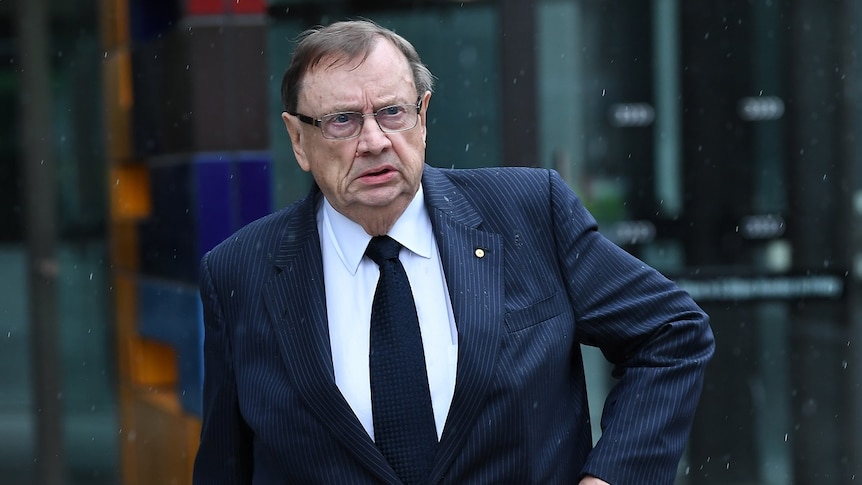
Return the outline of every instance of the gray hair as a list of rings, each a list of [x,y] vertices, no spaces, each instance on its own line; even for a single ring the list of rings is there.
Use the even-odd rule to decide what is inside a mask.
[[[422,62],[417,52],[411,43],[398,34],[371,21],[365,19],[339,22],[326,26],[320,26],[307,30],[300,35],[298,44],[293,54],[291,62],[282,79],[281,92],[284,111],[291,113],[296,113],[299,92],[306,73],[317,65],[326,57],[334,56],[338,59],[332,65],[360,58],[364,60],[368,56],[376,40],[381,38],[389,41],[404,55],[411,69],[415,86],[420,97],[425,91],[433,91],[434,77],[428,68]]]

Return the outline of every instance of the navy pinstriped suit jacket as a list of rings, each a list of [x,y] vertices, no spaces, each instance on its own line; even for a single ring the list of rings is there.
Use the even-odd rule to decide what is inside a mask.
[[[706,315],[678,287],[598,234],[595,222],[563,180],[554,171],[520,168],[445,170],[426,166],[423,177],[424,192],[448,283],[459,336],[459,357],[454,397],[428,483],[465,484],[576,483],[582,473],[591,473],[615,485],[672,484],[701,388],[703,369],[713,351],[713,339]],[[315,214],[320,192],[316,189],[307,198],[245,227],[209,253],[201,263],[201,290],[205,319],[205,378],[201,443],[195,465],[195,484],[330,484],[399,483],[397,478],[353,414],[334,382],[327,326],[321,256]],[[593,451],[579,343],[599,346],[615,367],[616,384],[603,410],[603,437]],[[476,247],[486,250],[483,258],[475,256]]]

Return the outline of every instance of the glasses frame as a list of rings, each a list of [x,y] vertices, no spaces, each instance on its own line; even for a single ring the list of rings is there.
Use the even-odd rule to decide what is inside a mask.
[[[364,124],[365,117],[374,117],[375,121],[380,129],[384,133],[398,133],[410,130],[417,126],[420,112],[422,107],[422,97],[420,94],[415,105],[411,104],[398,104],[385,106],[371,113],[364,113],[352,111],[343,111],[326,114],[319,118],[315,118],[295,112],[289,114],[296,117],[302,122],[319,128],[324,138],[331,140],[346,140],[356,138],[361,134],[361,129]],[[387,129],[380,125],[377,115],[382,111],[391,108],[400,106],[415,106],[416,110],[416,122],[410,127],[397,130],[393,130]],[[341,114],[355,114],[360,115],[360,128],[355,135],[347,137],[328,137],[324,131],[322,125],[325,118]]]

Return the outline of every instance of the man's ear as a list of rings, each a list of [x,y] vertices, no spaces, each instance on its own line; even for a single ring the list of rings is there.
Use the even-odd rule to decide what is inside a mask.
[[[303,171],[308,172],[309,170],[309,165],[306,158],[303,146],[301,142],[302,132],[302,128],[301,123],[298,118],[292,116],[286,112],[282,112],[282,117],[286,130],[289,135],[294,153],[298,164]]]
[[[426,140],[427,132],[427,112],[431,97],[432,93],[430,91],[426,91],[423,95],[422,103],[422,107],[420,113],[420,130],[421,128],[423,142],[427,141]]]

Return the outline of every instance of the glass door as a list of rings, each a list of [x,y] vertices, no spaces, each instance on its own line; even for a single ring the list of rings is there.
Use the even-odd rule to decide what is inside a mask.
[[[828,479],[843,483],[859,472],[859,407],[856,380],[860,360],[851,343],[858,329],[854,244],[858,237],[858,107],[858,89],[848,89],[860,73],[851,53],[858,47],[852,26],[861,17],[851,2],[836,2],[827,7],[804,0],[734,2],[661,0],[624,2],[545,0],[538,3],[539,112],[541,165],[558,169],[582,197],[608,237],[680,283],[710,313],[717,344],[689,448],[677,482],[696,484],[759,483],[772,484],[807,483]],[[590,384],[599,391],[607,387],[599,355]]]

